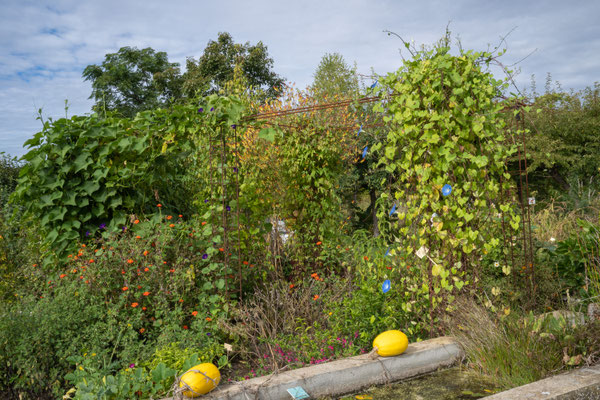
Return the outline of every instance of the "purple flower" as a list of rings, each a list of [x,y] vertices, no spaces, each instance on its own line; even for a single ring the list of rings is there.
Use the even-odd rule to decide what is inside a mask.
[[[202,113],[203,112],[203,108],[202,107],[198,109],[198,113]]]
[[[87,238],[90,234],[90,231],[86,231],[85,235]]]
[[[204,255],[203,253],[202,259],[207,259],[208,257],[209,256],[205,253]]]
[[[100,228],[101,230],[106,228],[106,224],[105,223],[101,223],[99,226],[99,230]]]
[[[231,128],[235,129],[236,128],[236,124],[232,124],[234,125],[231,125]]]
[[[129,368],[134,368],[135,367],[135,363],[131,363],[129,366]]]
[[[209,200],[207,199],[206,198],[204,202],[207,203],[208,203]]]
[[[226,209],[227,211],[231,211],[231,210],[230,206],[227,206]]]
[[[210,112],[214,111],[214,107],[211,107],[210,111],[212,111]]]
[[[233,167],[234,174],[235,173],[239,172],[238,171],[238,168],[237,167]]]
[[[124,226],[122,228],[122,232],[125,232],[127,228],[128,227]]]
[[[209,332],[205,334],[208,336],[211,336],[211,333]]]

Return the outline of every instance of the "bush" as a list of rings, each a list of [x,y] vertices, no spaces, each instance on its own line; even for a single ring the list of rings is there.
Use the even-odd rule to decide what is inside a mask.
[[[571,324],[566,317],[546,314],[537,318],[531,313],[522,318],[514,314],[501,320],[492,319],[487,311],[473,301],[463,299],[457,303],[456,311],[452,316],[449,324],[451,332],[464,347],[469,361],[469,365],[485,375],[492,377],[499,388],[506,389],[527,384],[544,378],[565,368],[587,362],[594,362],[598,357],[598,353],[589,354],[589,350],[598,350],[598,324],[577,327]]]
[[[3,152],[0,152],[0,210],[2,210],[7,202],[10,195],[14,190],[17,184],[17,178],[18,178],[21,166],[16,158],[11,158]]]
[[[190,146],[188,138],[191,123],[184,112],[196,114],[196,107],[182,107],[170,113],[166,110],[146,111],[133,120],[112,117],[100,118],[96,115],[82,117],[78,116],[45,122],[43,130],[25,143],[31,150],[22,158],[27,162],[22,168],[19,183],[14,193],[14,200],[23,205],[29,214],[38,219],[46,233],[47,241],[60,257],[70,243],[87,235],[100,234],[103,227],[113,228],[124,226],[128,214],[151,210],[158,198],[175,207],[184,205],[176,200],[188,198],[176,177],[183,174],[182,157]],[[166,139],[161,136],[174,125],[179,125],[170,138],[179,146],[162,146]]]

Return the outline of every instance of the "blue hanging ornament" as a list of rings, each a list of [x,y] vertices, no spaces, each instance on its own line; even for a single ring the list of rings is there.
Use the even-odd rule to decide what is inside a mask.
[[[393,215],[396,211],[396,205],[395,203],[389,213],[389,216]]]
[[[368,151],[368,146],[366,146],[363,151],[362,154],[362,158],[365,159]]]

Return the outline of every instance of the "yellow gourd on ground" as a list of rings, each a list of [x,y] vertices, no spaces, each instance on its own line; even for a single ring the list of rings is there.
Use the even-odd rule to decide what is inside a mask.
[[[179,387],[184,388],[183,395],[191,398],[200,396],[209,392],[215,388],[219,384],[221,376],[217,367],[211,363],[203,363],[193,367],[181,376]]]
[[[404,333],[398,330],[389,330],[378,335],[373,342],[373,346],[379,356],[386,357],[395,356],[403,353],[408,348],[408,338]]]

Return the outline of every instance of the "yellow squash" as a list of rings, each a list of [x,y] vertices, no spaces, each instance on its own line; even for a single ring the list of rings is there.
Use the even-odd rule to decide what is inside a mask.
[[[378,335],[373,342],[373,346],[379,356],[386,357],[395,356],[403,353],[408,348],[408,339],[406,335],[400,331],[396,330],[389,330]]]
[[[192,398],[208,393],[212,390],[219,384],[221,376],[217,367],[211,363],[203,363],[193,367],[181,376],[179,386],[186,389],[183,393],[184,396]]]

